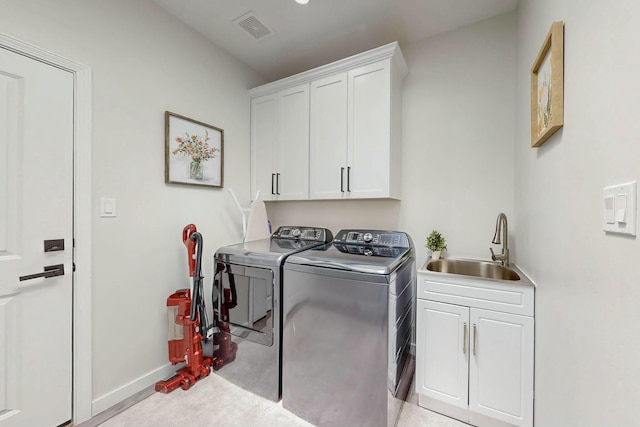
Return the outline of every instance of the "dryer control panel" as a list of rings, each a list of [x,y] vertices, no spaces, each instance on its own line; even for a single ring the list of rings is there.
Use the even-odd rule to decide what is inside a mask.
[[[280,226],[271,236],[272,239],[303,240],[308,241],[329,243],[333,240],[333,236],[330,230],[323,228],[300,226]]]
[[[411,240],[407,233],[395,231],[389,231],[353,229],[346,229],[338,232],[334,240],[334,243],[343,244],[358,245],[381,246],[401,248],[409,248],[413,247]]]

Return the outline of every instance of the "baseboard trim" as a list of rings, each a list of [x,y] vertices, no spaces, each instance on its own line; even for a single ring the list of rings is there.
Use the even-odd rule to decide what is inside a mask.
[[[104,411],[101,412],[87,420],[77,425],[77,427],[95,427],[99,426],[111,418],[117,415],[143,400],[155,393],[155,386],[151,385],[113,406]]]
[[[176,367],[170,364],[166,364],[118,388],[113,391],[108,393],[93,400],[92,405],[92,417],[120,403],[148,387],[152,386],[158,381],[163,380],[171,376],[175,372]]]

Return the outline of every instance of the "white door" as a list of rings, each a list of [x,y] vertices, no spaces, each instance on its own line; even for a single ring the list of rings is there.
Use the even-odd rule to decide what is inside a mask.
[[[469,308],[451,304],[446,304],[418,299],[417,303],[416,370],[416,392],[432,398],[466,410],[468,406],[468,363],[470,350],[469,343],[470,330],[469,325]]]
[[[347,147],[347,73],[343,72],[311,83],[310,94],[311,109],[310,116],[310,199],[340,199],[346,197]]]
[[[518,426],[533,426],[534,332],[534,319],[530,317],[471,308],[470,319],[472,327],[472,353],[470,364],[469,395],[469,404],[471,423],[474,424],[473,413],[478,413]]]
[[[278,200],[303,200],[309,198],[309,84],[303,84],[278,93],[278,132],[277,153],[278,157],[276,183]]]
[[[74,81],[71,73],[0,48],[0,427],[19,426],[56,426],[71,420],[72,384],[72,242],[73,150],[73,99]],[[45,251],[45,241],[64,240],[64,250],[60,243],[49,242],[49,249]],[[34,277],[43,274],[46,268],[50,277]]]

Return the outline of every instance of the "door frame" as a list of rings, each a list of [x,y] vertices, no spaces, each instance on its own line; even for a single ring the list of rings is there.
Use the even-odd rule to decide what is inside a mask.
[[[91,68],[54,53],[22,41],[0,32],[0,47],[64,70],[72,73],[74,77],[73,174],[73,260],[76,270],[73,274],[73,319],[72,332],[73,344],[72,421],[76,425],[91,418],[92,414],[92,324],[92,262],[91,252],[92,238],[92,171],[91,154],[92,150],[91,127],[92,114]]]

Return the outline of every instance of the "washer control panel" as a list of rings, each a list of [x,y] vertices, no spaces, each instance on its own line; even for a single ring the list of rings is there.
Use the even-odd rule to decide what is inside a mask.
[[[338,243],[334,240],[333,246],[341,252],[346,253],[368,256],[385,257],[389,258],[394,257],[398,257],[402,253],[406,251],[406,248],[396,247],[375,246],[352,244],[346,244]]]
[[[403,248],[408,248],[412,247],[411,241],[407,233],[394,231],[367,230],[353,229],[346,229],[338,232],[333,243],[355,245],[379,246]]]
[[[322,228],[299,226],[280,226],[271,236],[272,239],[277,239],[300,240],[329,243],[333,240],[333,236],[330,230]]]

